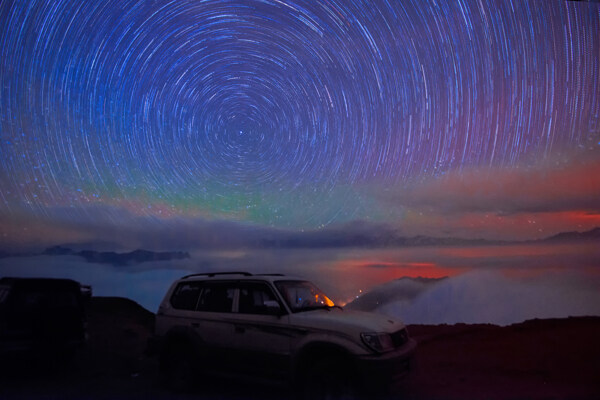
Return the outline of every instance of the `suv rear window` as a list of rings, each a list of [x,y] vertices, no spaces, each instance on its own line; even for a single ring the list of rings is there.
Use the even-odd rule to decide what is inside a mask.
[[[197,310],[201,311],[218,312],[232,312],[232,308],[235,289],[231,284],[212,282],[205,282],[198,303]]]
[[[218,312],[232,312],[233,301],[235,290],[234,286],[225,282],[182,282],[176,288],[170,300],[170,302],[173,308],[182,310]]]
[[[66,291],[52,290],[34,290],[21,289],[15,295],[15,304],[20,308],[26,309],[41,308],[76,308],[80,306],[78,299],[75,293]]]
[[[201,287],[200,282],[186,282],[178,285],[171,298],[171,304],[174,308],[178,309],[187,310],[195,310],[197,306],[199,297],[201,291]]]

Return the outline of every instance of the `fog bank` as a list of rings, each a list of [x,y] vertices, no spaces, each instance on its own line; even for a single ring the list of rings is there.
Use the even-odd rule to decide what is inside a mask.
[[[536,318],[562,318],[572,316],[600,315],[600,277],[596,275],[585,275],[573,272],[552,272],[542,276],[528,277],[510,276],[499,271],[475,271],[431,283],[418,285],[420,292],[415,295],[415,282],[403,279],[387,283],[374,288],[369,294],[380,301],[374,308],[372,303],[356,301],[350,304],[348,308],[367,309],[400,318],[407,324],[419,324],[490,323],[500,325],[506,325]]]

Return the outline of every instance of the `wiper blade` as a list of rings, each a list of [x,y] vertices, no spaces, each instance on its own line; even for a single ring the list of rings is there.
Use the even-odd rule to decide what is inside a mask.
[[[337,305],[332,306],[324,305],[319,305],[317,306],[307,306],[296,310],[296,312],[309,311],[324,309],[329,311],[333,308],[338,308],[343,311],[343,309],[341,306]]]
[[[344,310],[341,306],[337,305],[330,306],[326,305],[322,305],[324,306],[320,306],[319,308],[323,308],[328,310],[329,311],[333,308],[338,308],[343,311]]]

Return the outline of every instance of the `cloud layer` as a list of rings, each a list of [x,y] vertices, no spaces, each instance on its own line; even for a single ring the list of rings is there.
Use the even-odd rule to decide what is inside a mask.
[[[480,169],[456,171],[438,179],[432,179],[410,188],[405,192],[397,194],[397,199],[400,203],[413,208],[434,210],[445,213],[462,213],[485,212],[507,215],[521,213],[543,213],[577,211],[600,214],[600,160],[589,160],[585,162],[577,162],[559,167],[547,168]]]
[[[381,303],[376,307],[375,311],[403,319],[408,324],[418,324],[491,323],[501,325],[506,325],[536,318],[561,318],[573,316],[600,315],[600,276],[596,275],[592,280],[589,276],[566,272],[558,274],[533,278],[511,278],[499,271],[476,271],[425,285],[408,280],[402,280],[391,282],[374,289],[371,294],[376,294]],[[369,302],[354,307],[360,309],[368,308]]]
[[[150,262],[116,267],[111,265],[86,262],[84,258],[72,255],[51,256],[45,255],[0,258],[0,276],[30,276],[71,278],[93,286],[95,295],[129,297],[154,312],[170,284],[178,277],[195,272],[232,271],[248,271],[254,273],[279,273],[306,278],[315,282],[335,301],[344,304],[361,294],[369,293],[363,299],[371,299],[370,309],[378,308],[413,323],[490,322],[503,324],[526,318],[577,315],[584,313],[600,314],[600,298],[600,254],[595,242],[578,244],[539,244],[504,246],[452,247],[416,247],[400,249],[340,248],[309,249],[305,248],[289,249],[264,248],[260,249],[202,249],[192,252],[189,259]],[[440,282],[419,280],[396,280],[404,276],[433,278],[450,277]]]

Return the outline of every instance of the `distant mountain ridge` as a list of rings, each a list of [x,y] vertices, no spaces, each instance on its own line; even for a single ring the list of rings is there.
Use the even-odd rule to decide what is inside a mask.
[[[384,228],[378,231],[368,230],[364,232],[340,229],[332,229],[328,231],[312,232],[302,232],[276,238],[263,238],[258,245],[263,248],[331,248],[364,247],[382,248],[389,247],[415,247],[438,246],[484,246],[505,245],[538,243],[564,241],[587,241],[600,239],[600,226],[591,230],[583,232],[566,232],[545,238],[525,241],[507,240],[472,239],[452,237],[435,237],[420,235],[409,237],[400,235],[396,230]]]
[[[399,235],[397,231],[389,229],[375,230],[360,232],[350,230],[338,229],[328,231],[310,232],[298,232],[278,237],[266,237],[260,238],[252,244],[258,248],[309,249],[362,247],[367,248],[418,247],[451,246],[497,246],[519,244],[532,244],[564,242],[581,242],[600,241],[600,226],[588,231],[580,232],[562,232],[546,238],[522,241],[495,240],[481,239],[469,239],[453,237],[434,237],[421,235],[409,237]],[[88,262],[111,264],[117,266],[122,266],[154,261],[177,260],[190,258],[189,253],[184,251],[173,251],[157,252],[140,249],[129,252],[102,251],[85,249],[84,245],[61,245],[48,248],[41,253],[13,253],[5,249],[0,249],[0,258],[46,255],[73,255],[85,258]],[[73,247],[81,249],[75,251]],[[104,248],[110,245],[104,244]]]
[[[589,231],[581,232],[574,231],[568,232],[563,232],[541,240],[545,242],[564,241],[596,240],[600,240],[600,227],[597,227]]]
[[[55,246],[45,250],[42,255],[71,255],[83,257],[87,262],[95,263],[110,264],[116,266],[124,266],[142,263],[146,262],[159,261],[178,260],[190,258],[189,253],[180,251],[168,252],[156,252],[140,249],[125,253],[107,252],[102,252],[90,250],[75,251],[69,248],[59,246]]]

